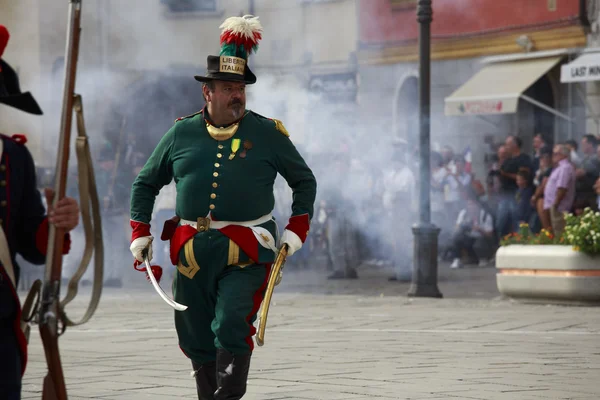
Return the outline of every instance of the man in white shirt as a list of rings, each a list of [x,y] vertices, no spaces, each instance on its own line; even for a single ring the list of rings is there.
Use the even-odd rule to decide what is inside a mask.
[[[384,174],[384,183],[383,204],[392,226],[389,231],[391,234],[389,239],[392,243],[393,254],[392,259],[395,269],[395,275],[389,280],[410,281],[412,277],[412,235],[411,228],[413,211],[416,207],[414,193],[416,183],[413,173],[409,168],[407,161],[408,153],[407,142],[397,138],[394,142],[394,152],[392,162],[392,168]]]
[[[476,252],[475,247],[485,247],[494,237],[494,231],[493,218],[481,205],[472,191],[468,191],[469,195],[466,208],[460,211],[456,223],[455,231],[453,239],[454,260],[450,268],[459,268],[463,265],[461,260],[463,252],[466,252],[469,262],[482,265],[480,258]]]

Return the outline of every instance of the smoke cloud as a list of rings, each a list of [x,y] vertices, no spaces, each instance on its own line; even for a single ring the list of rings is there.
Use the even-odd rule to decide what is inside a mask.
[[[386,189],[382,177],[394,167],[393,160],[400,157],[391,145],[393,137],[401,134],[410,140],[405,156],[418,182],[418,170],[414,153],[418,126],[415,122],[416,91],[411,91],[400,101],[407,109],[393,110],[402,77],[416,71],[416,63],[361,68],[360,77],[353,79],[358,67],[353,55],[357,32],[350,33],[357,22],[354,6],[345,8],[343,21],[336,24],[330,12],[319,17],[330,22],[317,24],[313,6],[293,7],[275,2],[256,1],[256,11],[264,26],[264,44],[250,62],[259,82],[248,89],[247,107],[263,115],[282,120],[296,145],[314,170],[319,186],[317,206],[323,201],[350,220],[364,258],[386,258],[393,229],[405,236],[406,243],[413,240],[409,225],[391,227],[388,213],[382,207],[382,196]],[[200,84],[193,79],[193,74],[204,73],[206,56],[218,53],[218,27],[226,16],[247,14],[248,2],[239,0],[218,2],[229,14],[182,17],[167,13],[160,1],[134,0],[84,1],[82,41],[76,91],[83,96],[86,120],[98,171],[102,168],[98,160],[105,148],[121,156],[117,181],[127,189],[136,174],[125,161],[132,149],[145,160],[176,118],[196,112],[204,105]],[[42,131],[45,166],[54,167],[62,91],[64,45],[67,8],[42,4],[38,18],[40,33],[40,54],[32,52],[31,63],[42,62],[44,78],[38,98],[46,112]],[[443,99],[468,78],[473,67],[459,76],[446,76],[451,63],[435,63],[433,70],[432,136],[435,146],[449,145],[461,153],[472,133],[465,131],[463,121],[449,120],[443,116]],[[106,247],[123,269],[131,270],[128,237],[122,236],[123,245],[116,249]],[[289,190],[277,198],[280,217],[288,218],[291,198]],[[107,222],[107,229],[126,231],[127,222],[124,216],[122,221]],[[479,121],[479,132],[493,132],[501,129],[490,122]],[[100,193],[108,193],[112,180],[99,180]],[[340,36],[349,36],[353,46],[340,48]],[[456,0],[453,5],[469,10],[467,2]],[[328,53],[343,54],[330,62],[326,62]],[[475,155],[475,164],[483,168],[483,156]],[[407,209],[416,217],[416,204],[408,204]],[[316,77],[311,76],[311,70],[319,70]],[[73,154],[70,167],[76,167]],[[277,187],[285,186],[279,177]],[[473,149],[475,154],[486,146]],[[158,236],[159,224],[153,233]]]

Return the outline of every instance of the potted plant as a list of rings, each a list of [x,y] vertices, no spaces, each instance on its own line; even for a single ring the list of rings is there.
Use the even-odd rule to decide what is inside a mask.
[[[532,234],[527,224],[520,224],[519,231],[503,238],[496,255],[497,281],[498,288],[501,293],[511,298],[520,299],[566,302],[600,302],[600,212],[594,212],[588,208],[580,216],[565,214],[566,225],[563,234],[559,237],[554,237],[550,232],[543,230],[538,234]]]

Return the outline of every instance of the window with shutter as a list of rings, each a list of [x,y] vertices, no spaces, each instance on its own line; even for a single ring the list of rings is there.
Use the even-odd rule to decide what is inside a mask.
[[[165,5],[170,12],[213,12],[217,11],[217,0],[161,0],[161,3]]]

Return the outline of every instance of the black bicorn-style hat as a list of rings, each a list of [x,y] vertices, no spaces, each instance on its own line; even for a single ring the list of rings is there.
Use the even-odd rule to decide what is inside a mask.
[[[257,51],[259,42],[262,38],[262,27],[257,17],[250,15],[246,15],[242,17],[231,17],[225,20],[220,27],[221,31],[220,39],[221,47],[219,56],[209,55],[207,58],[207,71],[205,75],[196,75],[195,80],[202,82],[208,82],[217,80],[235,82],[242,82],[248,84],[253,84],[258,80],[248,65],[248,56],[252,53]]]
[[[18,77],[16,73],[6,61],[0,59],[0,103],[13,107],[25,112],[37,115],[42,115],[43,113],[36,100],[30,92],[21,92]]]
[[[14,70],[6,61],[1,58],[9,38],[9,33],[5,26],[0,25],[0,103],[7,105],[32,114],[40,115],[44,114],[33,96],[30,92],[21,92],[18,76]]]

